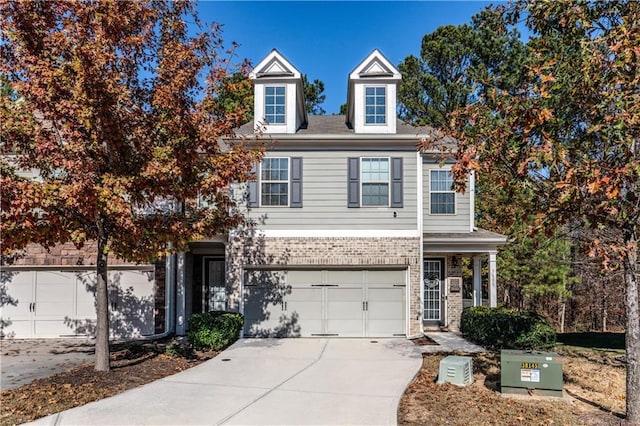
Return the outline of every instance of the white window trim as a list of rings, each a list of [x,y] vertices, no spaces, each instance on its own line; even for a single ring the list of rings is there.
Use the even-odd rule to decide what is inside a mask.
[[[391,203],[391,157],[374,157],[368,156],[370,157],[360,157],[360,163],[359,172],[360,174],[359,179],[360,189],[359,187],[360,197],[360,208],[379,208],[390,207]],[[387,184],[387,195],[388,203],[385,205],[364,205],[363,200],[363,183],[386,183],[383,181],[369,181],[365,182],[363,178],[363,160],[367,160],[369,159],[386,159],[388,166],[388,178],[386,182]]]
[[[264,119],[268,126],[286,126],[288,121],[287,106],[288,104],[287,85],[271,84],[264,86],[263,99],[263,115]],[[267,88],[278,88],[280,87],[284,89],[285,102],[284,106],[285,110],[284,115],[284,122],[280,123],[273,123],[268,121],[266,112],[267,104],[266,100],[267,94]]]
[[[451,169],[449,168],[446,169],[443,168],[435,170],[430,170],[429,177],[429,215],[436,216],[455,216],[457,213],[457,195],[456,191],[452,189],[448,191],[433,191],[432,189],[433,173],[436,172],[447,171],[451,175]],[[453,193],[453,213],[432,213],[432,194],[447,194],[449,193]]]
[[[258,195],[259,207],[270,208],[286,208],[290,207],[291,199],[291,157],[264,157],[263,159],[287,159],[287,180],[262,180],[262,162],[260,162],[259,172],[258,187]],[[262,203],[262,183],[287,183],[287,205],[266,205]]]
[[[388,100],[388,95],[389,97],[387,85],[365,85],[363,92],[363,122],[365,126],[387,126],[389,121]],[[385,119],[384,123],[367,123],[367,115],[366,111],[367,105],[366,94],[367,88],[383,88],[385,93],[385,101],[384,105],[385,111]]]

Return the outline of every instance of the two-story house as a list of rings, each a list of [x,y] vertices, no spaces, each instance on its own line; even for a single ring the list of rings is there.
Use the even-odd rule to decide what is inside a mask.
[[[377,49],[364,59],[348,76],[347,115],[313,116],[306,115],[301,72],[274,48],[256,67],[250,76],[254,84],[254,120],[238,129],[238,138],[250,139],[257,132],[273,140],[262,163],[256,166],[256,180],[244,191],[236,191],[246,196],[247,214],[256,223],[252,228],[234,231],[218,240],[193,242],[191,251],[177,256],[177,331],[184,330],[184,321],[191,313],[216,309],[238,310],[245,315],[244,336],[312,336],[373,337],[418,335],[425,329],[445,327],[457,331],[463,306],[461,267],[462,257],[474,257],[474,299],[467,304],[481,304],[480,260],[488,257],[490,305],[496,305],[496,248],[505,243],[505,236],[474,228],[474,176],[469,176],[469,190],[464,194],[453,192],[449,165],[442,166],[441,152],[417,152],[418,139],[431,136],[433,129],[412,127],[396,119],[396,91],[402,75]]]
[[[213,310],[239,311],[245,315],[244,336],[310,336],[367,337],[414,336],[429,328],[458,330],[462,307],[482,304],[481,260],[488,259],[488,304],[496,306],[496,250],[507,241],[504,236],[474,228],[474,175],[470,176],[466,194],[452,191],[452,176],[439,151],[420,153],[416,146],[418,139],[431,137],[434,129],[409,126],[396,119],[396,92],[401,76],[397,69],[376,49],[348,74],[346,115],[314,116],[306,115],[301,72],[275,49],[253,69],[255,120],[237,130],[237,140],[267,139],[269,148],[261,163],[255,165],[256,180],[243,187],[232,188],[254,224],[205,241],[192,242],[189,251],[168,256],[165,262],[136,266],[112,259],[110,268],[112,336],[133,337],[171,333],[184,334],[191,314]],[[2,265],[0,336],[22,338],[92,335],[95,318],[95,247],[89,243],[82,251],[67,243],[47,251],[31,245],[13,265]],[[473,258],[473,291],[470,299],[462,300],[462,258]]]

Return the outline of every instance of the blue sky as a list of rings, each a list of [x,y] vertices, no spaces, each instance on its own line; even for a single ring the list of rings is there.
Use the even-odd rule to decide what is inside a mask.
[[[282,2],[260,1],[200,1],[197,7],[201,20],[207,23],[214,21],[223,25],[223,36],[226,46],[235,41],[241,45],[237,52],[241,58],[248,58],[255,65],[273,49],[277,49],[303,73],[307,74],[310,79],[319,79],[325,83],[326,102],[322,105],[328,114],[337,113],[341,104],[346,102],[347,76],[373,49],[378,48],[395,66],[410,54],[419,55],[422,37],[442,25],[469,23],[472,16],[491,3],[476,1],[359,1],[351,2],[329,1]]]

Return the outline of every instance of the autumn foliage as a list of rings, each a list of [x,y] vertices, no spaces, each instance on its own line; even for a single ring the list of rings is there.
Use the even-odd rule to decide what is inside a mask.
[[[84,1],[5,1],[0,4],[1,51],[0,73],[3,90],[0,98],[1,180],[2,210],[1,214],[2,254],[9,254],[33,242],[47,246],[70,241],[79,246],[90,240],[98,241],[98,333],[104,333],[106,311],[106,274],[107,254],[132,261],[148,261],[169,250],[184,250],[188,242],[223,233],[244,221],[229,193],[229,184],[251,178],[251,163],[260,159],[261,150],[226,141],[238,124],[245,121],[247,112],[241,104],[224,105],[218,93],[234,90],[230,75],[247,72],[247,63],[233,63],[234,49],[225,50],[218,25],[204,27],[189,1]],[[207,200],[208,209],[196,201]]]
[[[508,92],[496,89],[490,90],[475,103],[459,111],[455,119],[454,132],[458,141],[457,164],[452,168],[462,190],[467,173],[473,170],[503,176],[497,183],[505,191],[525,191],[531,194],[528,214],[535,215],[531,230],[553,236],[561,225],[593,230],[593,237],[588,243],[588,255],[600,259],[603,270],[619,270],[624,281],[626,304],[627,384],[627,417],[631,423],[640,423],[640,329],[638,305],[638,247],[640,228],[640,82],[640,3],[634,1],[600,2],[573,1],[565,2],[518,1],[499,8],[506,23],[513,25],[523,19],[532,35],[528,43],[531,55],[523,85]]]

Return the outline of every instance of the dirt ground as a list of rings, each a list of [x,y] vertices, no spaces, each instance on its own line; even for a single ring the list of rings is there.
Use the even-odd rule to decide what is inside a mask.
[[[521,398],[505,397],[499,392],[500,386],[499,353],[473,354],[474,383],[463,388],[447,383],[439,385],[435,383],[438,373],[440,360],[448,354],[424,354],[423,367],[401,399],[397,422],[401,425],[445,424],[450,425],[618,425],[625,424],[622,414],[625,410],[625,367],[619,355],[596,354],[575,350],[562,352],[566,398]]]
[[[111,371],[107,373],[97,373],[92,362],[46,378],[36,380],[29,384],[1,392],[0,425],[16,425],[120,393],[125,391],[179,372],[192,367],[215,356],[217,352],[204,352],[172,356],[165,354],[166,344],[157,345],[124,344],[112,347],[111,360]]]

